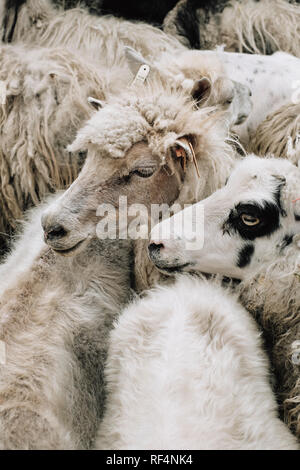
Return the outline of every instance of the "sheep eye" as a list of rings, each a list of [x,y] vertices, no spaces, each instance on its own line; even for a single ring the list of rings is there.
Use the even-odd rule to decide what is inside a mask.
[[[153,175],[156,170],[156,168],[154,167],[146,167],[144,168],[140,168],[133,171],[132,174],[134,174],[138,175],[138,176],[143,178],[147,178]]]
[[[244,224],[248,226],[254,226],[259,224],[260,223],[260,219],[249,214],[244,214],[246,213],[242,214],[241,213],[241,218]]]

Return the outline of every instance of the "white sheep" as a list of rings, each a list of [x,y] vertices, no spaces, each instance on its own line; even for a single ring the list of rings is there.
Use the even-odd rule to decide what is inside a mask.
[[[236,166],[225,187],[221,189],[206,199],[163,222],[152,233],[153,245],[151,249],[151,255],[156,265],[165,271],[194,270],[210,273],[218,273],[228,277],[242,280],[237,289],[243,304],[257,319],[264,331],[273,367],[278,381],[276,389],[284,418],[292,430],[300,437],[300,404],[299,343],[300,337],[299,258],[300,208],[299,196],[300,178],[300,169],[285,159],[263,158],[249,156]],[[187,221],[187,233],[182,230],[182,220]],[[189,222],[194,218],[193,226]]]
[[[248,151],[252,140],[259,125],[271,114],[275,112],[285,105],[292,105],[298,103],[300,85],[299,81],[300,73],[300,59],[289,54],[280,51],[268,56],[252,54],[231,53],[218,50],[216,51],[184,51],[173,60],[173,67],[189,78],[195,79],[201,66],[203,71],[207,62],[209,70],[223,70],[223,76],[250,88],[251,92],[251,100],[253,105],[250,116],[232,129],[237,135]],[[241,113],[243,108],[240,107]]]
[[[181,276],[173,286],[153,288],[143,299],[135,301],[123,311],[110,336],[109,350],[105,373],[108,397],[104,419],[100,425],[96,442],[96,449],[130,450],[135,449],[185,450],[194,449],[208,450],[233,449],[300,449],[296,440],[278,417],[276,402],[269,383],[268,362],[262,349],[260,334],[253,320],[244,308],[240,306],[235,298],[219,286],[207,281]]]

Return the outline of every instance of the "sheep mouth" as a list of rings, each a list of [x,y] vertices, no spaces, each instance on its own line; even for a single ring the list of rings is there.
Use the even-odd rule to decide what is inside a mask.
[[[241,117],[240,115],[234,125],[238,126],[239,125],[240,125],[245,122],[248,117],[248,115],[241,115]]]
[[[60,255],[65,256],[70,256],[74,254],[79,251],[86,239],[83,239],[71,247],[67,249],[56,249],[52,248],[53,250],[54,251]]]
[[[184,268],[189,267],[187,266],[192,266],[193,263],[190,263],[188,262],[180,265],[166,266],[165,266],[161,264],[157,263],[156,266],[160,271],[166,274],[173,275],[171,274],[175,274],[184,270]]]

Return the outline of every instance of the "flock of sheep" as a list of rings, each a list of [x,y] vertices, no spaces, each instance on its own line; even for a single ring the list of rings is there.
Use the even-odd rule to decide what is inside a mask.
[[[88,8],[63,9],[60,1],[40,0],[0,1],[1,42],[0,53],[0,449],[299,449],[300,429],[300,250],[300,83],[300,4],[287,0],[179,1],[165,17],[161,28],[149,24],[101,14],[110,2],[100,0]],[[105,204],[118,208],[120,196],[151,211],[152,205],[192,205],[157,224],[146,239],[110,239],[99,236],[98,207]],[[189,236],[181,231],[182,217],[190,221],[196,213],[205,235],[189,250]]]

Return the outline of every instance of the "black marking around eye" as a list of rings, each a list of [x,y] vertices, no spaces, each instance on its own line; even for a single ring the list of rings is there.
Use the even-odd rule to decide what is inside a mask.
[[[300,221],[300,215],[296,214],[294,214],[295,219],[296,221]]]
[[[280,227],[279,219],[280,221],[280,210],[278,206],[275,202],[263,201],[258,206],[257,202],[240,203],[232,209],[227,220],[223,225],[223,233],[229,233],[235,232],[239,234],[243,240],[253,240],[257,238],[270,235]],[[246,226],[241,219],[241,214],[244,213],[249,214],[261,221],[258,224],[253,226]]]
[[[238,254],[237,265],[239,268],[243,268],[248,265],[250,264],[254,251],[254,246],[252,243],[248,243],[243,246],[243,247],[239,252]]]

